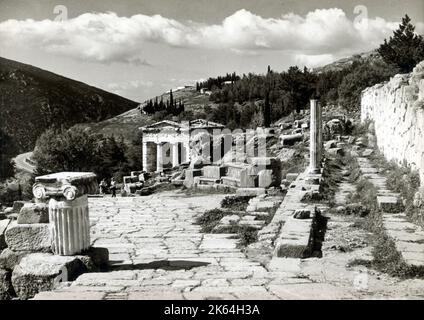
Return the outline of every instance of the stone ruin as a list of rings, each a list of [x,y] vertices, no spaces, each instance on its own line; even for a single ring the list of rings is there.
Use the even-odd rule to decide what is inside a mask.
[[[34,201],[23,203],[16,220],[6,219],[0,221],[0,236],[4,239],[0,243],[2,251],[0,255],[0,299],[10,299],[16,297],[20,299],[27,299],[42,291],[51,290],[61,282],[71,281],[84,272],[99,271],[107,268],[108,262],[108,249],[91,247],[90,240],[90,229],[89,212],[87,195],[97,193],[96,175],[92,173],[76,172],[62,172],[34,178],[35,182],[33,187]]]

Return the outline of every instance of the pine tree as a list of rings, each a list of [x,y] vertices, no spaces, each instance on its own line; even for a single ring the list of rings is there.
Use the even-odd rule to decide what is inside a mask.
[[[393,36],[390,37],[388,42],[386,38],[378,50],[384,61],[388,64],[397,66],[401,72],[407,73],[411,72],[415,65],[424,59],[424,40],[422,36],[415,34],[415,26],[411,25],[411,20],[408,15],[405,15],[398,29],[394,31]]]
[[[173,106],[174,105],[174,101],[173,97],[172,88],[170,91],[170,105]]]
[[[269,90],[267,87],[265,94],[264,108],[263,111],[264,127],[270,127],[271,121],[271,111],[269,97]]]

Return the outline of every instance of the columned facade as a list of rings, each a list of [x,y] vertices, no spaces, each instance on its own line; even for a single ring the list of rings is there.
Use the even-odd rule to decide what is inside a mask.
[[[191,139],[191,135],[197,130],[201,130],[211,134],[212,129],[224,129],[223,125],[203,120],[196,120],[183,123],[179,123],[172,121],[165,120],[146,127],[142,127],[142,144],[143,148],[142,153],[142,160],[143,170],[147,172],[163,172],[165,168],[176,167],[183,163],[189,163],[191,160],[191,149],[190,145]],[[209,149],[206,153],[210,153]]]

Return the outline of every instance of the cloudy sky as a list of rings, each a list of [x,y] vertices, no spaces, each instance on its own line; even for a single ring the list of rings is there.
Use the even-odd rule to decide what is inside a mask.
[[[424,0],[338,0],[292,0],[130,0],[117,1],[113,0],[0,0],[0,56],[26,63],[117,93],[133,100],[140,101],[170,89],[229,72],[245,73],[252,72],[264,73],[268,64],[275,70],[281,71],[292,65],[315,67],[349,55],[374,49],[396,28],[405,13],[409,14],[419,33],[424,33]]]

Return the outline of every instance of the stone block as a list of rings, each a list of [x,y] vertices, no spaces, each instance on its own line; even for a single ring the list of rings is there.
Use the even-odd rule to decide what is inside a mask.
[[[295,219],[291,216],[284,224],[276,241],[276,245],[274,253],[274,256],[280,257],[297,258],[305,258],[310,256],[312,252],[312,247],[313,243],[312,234],[313,219]]]
[[[280,141],[282,146],[289,146],[293,145],[298,142],[303,141],[303,133],[295,133],[293,134],[285,135],[281,135],[280,137]],[[298,129],[301,131],[302,131],[302,129]]]
[[[262,194],[266,194],[266,192],[265,188],[238,188],[236,192],[236,195],[239,196],[257,196]]]
[[[12,275],[12,281],[13,287],[17,295],[21,299],[28,299],[33,297],[39,292],[52,290],[58,282],[73,281],[78,276],[86,271],[86,268],[79,258],[73,257],[58,256],[45,253],[32,253],[22,258],[19,264],[14,269]]]
[[[298,178],[299,174],[300,173],[287,173],[286,176],[286,180],[288,180],[290,182],[294,181]]]
[[[13,296],[13,288],[11,280],[11,271],[3,269],[0,268],[0,301],[3,300],[10,300]]]
[[[27,202],[23,201],[14,201],[13,204],[13,212],[18,213],[19,213],[21,209],[25,204]]]
[[[382,212],[389,213],[398,213],[402,212],[406,209],[405,208],[400,198],[393,196],[382,195],[378,195],[377,197],[377,201],[378,207]]]
[[[207,178],[218,179],[219,179],[223,176],[225,172],[225,168],[224,167],[216,166],[206,166],[202,168],[203,172],[203,176]]]
[[[309,173],[305,178],[305,183],[308,184],[315,185],[319,185],[321,183],[322,179],[322,174],[317,174]]]
[[[362,156],[367,157],[371,156],[371,154],[375,151],[372,149],[366,149],[362,152]]]
[[[240,221],[240,216],[236,215],[229,215],[224,217],[220,220],[220,224],[227,225],[235,224]]]
[[[202,170],[200,169],[186,169],[185,171],[185,175],[184,186],[188,188],[190,188],[193,186],[194,182],[194,177],[201,176],[202,174]]]
[[[50,252],[51,250],[52,238],[51,231],[48,224],[17,224],[16,222],[12,222],[7,229],[5,235],[6,243],[8,247],[12,250],[17,251],[35,251]]]
[[[324,145],[325,150],[328,150],[332,148],[336,148],[337,146],[337,141],[335,140],[329,140],[331,141],[327,141]]]
[[[259,182],[258,186],[261,188],[267,188],[272,186],[273,184],[273,174],[272,170],[263,170],[259,172],[258,177]]]
[[[248,169],[250,168],[247,168],[240,171],[240,187],[245,188],[253,188],[256,186],[256,182],[257,176],[252,174],[251,170]]]
[[[327,153],[331,155],[342,155],[340,156],[344,155],[344,152],[342,148],[332,148],[327,150]]]
[[[26,203],[21,209],[17,221],[18,224],[26,224],[45,223],[49,223],[49,218],[48,205],[44,203]]]
[[[298,209],[300,210],[296,210],[293,215],[293,218],[298,219],[310,219],[311,217],[311,210],[305,209]]]
[[[1,252],[0,257],[0,269],[13,270],[16,265],[19,264],[20,260],[26,255],[30,253],[31,252],[25,251],[16,251],[10,250],[8,247]]]
[[[9,225],[11,220],[10,219],[6,219],[4,220],[0,220],[0,250],[1,250],[7,247],[7,245],[5,239],[5,233]]]

